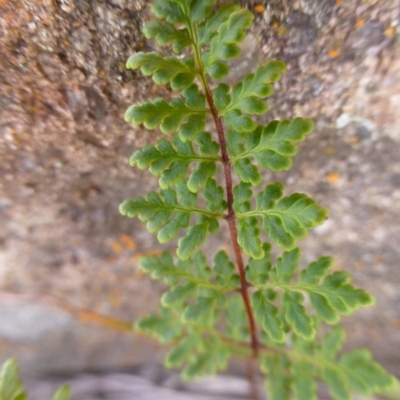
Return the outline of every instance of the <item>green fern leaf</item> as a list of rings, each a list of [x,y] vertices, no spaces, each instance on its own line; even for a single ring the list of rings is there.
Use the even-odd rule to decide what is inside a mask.
[[[229,103],[230,105],[231,98],[229,94],[230,88],[227,84],[221,83],[213,90],[213,95],[214,103],[217,109],[218,110],[222,110],[228,107]],[[232,144],[230,139],[229,141],[229,131],[228,133],[228,146]],[[236,140],[233,144],[237,143],[237,141]]]
[[[290,366],[290,361],[284,356],[278,356],[272,355],[263,358],[261,363],[261,367],[263,371],[267,373],[267,379],[265,380],[265,384],[267,391],[268,399],[273,400],[291,400],[291,395],[290,391],[291,381],[289,375],[285,372]]]
[[[199,135],[201,145],[198,146],[200,154],[196,154],[194,150],[191,142],[182,142],[178,134],[173,137],[173,144],[167,140],[163,139],[157,142],[155,146],[148,145],[141,150],[136,151],[130,158],[131,167],[137,165],[140,169],[144,169],[148,168],[153,175],[157,176],[161,175],[159,184],[162,189],[166,189],[174,185],[181,179],[185,179],[190,163],[197,163],[202,162],[206,164],[206,173],[201,180],[198,172],[192,173],[189,178],[190,185],[188,185],[189,189],[194,192],[200,188],[205,186],[208,178],[214,175],[216,170],[215,162],[221,159],[215,155],[215,141],[211,141],[209,134],[205,132]],[[203,148],[205,144],[214,147],[214,149],[208,151],[209,154],[204,154],[205,150]],[[197,166],[200,171],[204,171],[204,165],[201,167]]]
[[[240,10],[240,6],[236,4],[224,4],[215,11],[203,24],[199,25],[198,30],[198,34],[199,40],[198,42],[200,46],[208,45],[211,41],[212,38],[216,35],[219,28],[223,23],[227,21],[232,13]]]
[[[199,93],[197,85],[193,84],[182,92],[185,102],[178,98],[172,99],[170,103],[161,98],[157,98],[153,101],[129,107],[125,114],[125,120],[134,124],[139,125],[143,123],[147,129],[154,129],[160,126],[161,131],[165,134],[178,130],[182,140],[191,140],[199,133],[204,130],[206,113],[210,112],[205,108],[205,99],[204,95]]]
[[[275,268],[271,271],[271,275],[275,282],[288,283],[292,281],[294,274],[298,268],[298,264],[300,259],[300,249],[296,248],[289,252],[284,252],[282,256],[276,260],[276,264]]]
[[[193,304],[188,305],[183,313],[182,318],[184,322],[196,323],[204,325],[213,325],[216,321],[216,307],[219,300],[220,295],[216,292],[212,292],[206,297],[198,297]]]
[[[185,48],[191,45],[192,43],[186,28],[182,29],[177,29],[171,24],[164,21],[162,22],[155,20],[147,22],[143,29],[144,34],[147,39],[155,38],[158,44],[162,46],[166,44],[171,42],[173,51],[178,54]]]
[[[190,358],[191,354],[192,342],[191,344],[190,338],[186,337],[180,341],[178,345],[173,348],[168,354],[165,360],[165,364],[167,368],[181,367],[184,362]]]
[[[334,324],[338,323],[340,319],[339,314],[336,313],[329,303],[328,299],[324,296],[318,293],[313,293],[311,290],[309,293],[309,298],[311,305],[315,311],[317,316],[321,318],[324,321],[329,324]]]
[[[212,274],[212,270],[207,264],[207,260],[203,252],[199,251],[192,258],[192,269],[195,276],[200,280],[202,280],[209,281]]]
[[[177,91],[189,88],[192,84],[197,74],[194,65],[193,57],[186,57],[180,60],[175,57],[163,57],[159,54],[155,52],[146,53],[138,52],[129,58],[126,64],[126,69],[136,69],[140,67],[142,74],[146,76],[153,75],[152,80],[158,85],[164,85],[170,82],[172,90]]]
[[[210,44],[210,50],[203,55],[203,59],[206,69],[207,74],[213,66],[214,63],[223,60],[230,60],[239,56],[240,54],[240,50],[238,43],[242,42],[245,38],[245,30],[251,27],[252,23],[254,17],[252,13],[246,10],[239,10],[230,13],[228,19],[219,25],[217,34],[212,37]],[[209,32],[213,32],[209,28]]]
[[[188,380],[197,377],[202,376],[206,374],[215,373],[226,368],[230,352],[228,347],[220,340],[216,337],[204,337],[199,334],[197,330],[189,328],[189,334],[181,339],[177,345],[173,348],[167,356],[165,361],[166,367],[179,367],[186,363],[186,367],[183,373],[183,377]]]
[[[207,217],[203,215],[199,215],[196,220],[196,224],[190,227],[187,232],[186,236],[182,237],[178,242],[178,246],[177,253],[178,257],[183,260],[187,260],[194,252],[197,246],[203,245],[208,234],[214,234],[218,232],[220,226],[216,217]]]
[[[321,344],[320,349],[317,350],[317,355],[320,355],[323,359],[330,360],[335,359],[338,353],[342,347],[345,336],[345,332],[343,328],[339,327],[336,327],[324,335]]]
[[[259,223],[256,217],[247,217],[237,220],[238,236],[238,242],[246,254],[255,259],[259,259],[263,257],[264,253],[260,236]],[[250,209],[250,204],[249,200],[252,194],[249,184],[242,183],[233,188],[234,198],[233,208],[237,211],[246,211]]]
[[[227,209],[227,204],[224,198],[225,193],[222,187],[218,186],[214,179],[208,179],[206,184],[202,193],[203,196],[206,201],[206,208],[211,212],[223,213]]]
[[[230,95],[228,93],[227,86],[221,86],[214,91],[219,98],[217,105],[219,113],[222,116],[234,110],[249,114],[263,114],[267,112],[268,107],[265,101],[260,100],[272,95],[273,91],[273,87],[271,84],[280,78],[280,74],[286,70],[285,64],[280,61],[272,61],[261,67],[253,74],[247,75],[243,81],[234,86]],[[236,126],[227,124],[232,129],[237,129]]]
[[[333,266],[334,261],[332,257],[320,257],[317,261],[310,263],[307,269],[303,270],[300,275],[299,279],[299,283],[302,284],[316,285],[319,283],[320,279],[324,278],[327,274],[329,269]]]
[[[8,359],[3,365],[0,372],[0,400],[27,400],[27,395],[23,390],[23,386],[22,382],[19,378],[19,369],[14,359]]]
[[[347,315],[361,307],[367,307],[373,305],[375,299],[368,293],[361,289],[356,289],[348,283],[351,278],[347,272],[343,271],[337,271],[325,278],[318,291],[321,295],[325,295],[330,305],[338,312]]]
[[[252,192],[251,187],[250,185],[242,182],[238,185],[234,187],[233,192],[234,199],[233,203],[233,207],[236,212],[242,212],[242,213],[246,212],[250,210],[251,206],[250,200],[252,196]]]
[[[219,339],[215,337],[202,337],[200,343],[198,339],[191,353],[192,355],[183,371],[183,378],[189,380],[209,374],[216,374],[217,372],[225,370],[227,367],[230,355],[231,354],[228,346]]]
[[[263,246],[264,256],[260,259],[250,258],[246,270],[246,279],[250,282],[254,284],[263,284],[268,281],[271,268],[271,245],[268,243],[264,243]]]
[[[365,349],[359,349],[343,355],[339,360],[339,364],[343,369],[345,371],[349,386],[355,391],[360,394],[369,396],[377,392],[382,391],[393,383],[393,377],[386,372],[380,365],[373,360],[369,351]]]
[[[161,301],[162,305],[166,307],[170,307],[180,303],[182,303],[195,296],[197,292],[197,284],[190,281],[182,285],[177,285],[172,287],[172,289],[165,293],[162,297]]]
[[[245,253],[255,259],[260,259],[264,256],[264,252],[262,246],[262,242],[260,238],[259,221],[254,217],[249,217],[238,220],[237,224],[238,234],[237,240],[239,244]]]
[[[317,400],[317,386],[310,372],[310,366],[305,363],[298,363],[292,367],[293,377],[292,388],[297,400]]]
[[[196,289],[202,287],[223,293],[233,288],[226,282],[222,283],[217,280],[216,284],[211,282],[212,269],[207,266],[207,262],[203,253],[198,252],[192,257],[187,260],[183,260],[179,259],[175,261],[169,252],[165,250],[160,257],[156,256],[143,256],[140,260],[140,268],[146,273],[150,273],[153,279],[159,279],[163,278],[166,284],[174,286],[162,299],[163,305],[169,305],[173,303],[178,303],[184,300],[182,292],[186,293],[187,298],[195,297],[197,293]],[[177,285],[180,281],[184,282],[182,287]]]
[[[338,369],[332,366],[325,366],[323,370],[322,376],[325,382],[327,383],[330,395],[336,400],[353,400],[353,396],[351,394],[349,386],[345,375]]]
[[[330,257],[322,257],[299,272],[300,251],[296,243],[327,218],[328,212],[305,194],[296,193],[283,197],[284,186],[278,182],[268,186],[253,198],[252,187],[262,184],[262,174],[258,167],[279,171],[290,169],[299,144],[313,131],[313,121],[300,118],[273,122],[259,127],[253,118],[268,111],[266,100],[273,92],[273,84],[286,69],[281,61],[270,62],[231,87],[224,83],[218,84],[211,93],[207,75],[217,81],[229,74],[228,61],[239,56],[241,43],[254,18],[252,13],[233,4],[227,4],[217,9],[211,7],[217,0],[155,0],[151,10],[159,20],[147,23],[144,29],[147,38],[155,38],[160,45],[171,44],[174,52],[178,53],[190,46],[183,56],[164,57],[157,53],[137,53],[128,60],[127,68],[138,69],[159,84],[169,84],[174,91],[183,90],[182,97],[174,97],[169,102],[161,98],[130,107],[125,116],[126,120],[165,133],[176,132],[171,142],[163,139],[132,154],[131,163],[159,177],[160,193],[151,192],[147,196],[125,201],[120,207],[120,213],[146,221],[149,232],[156,232],[161,244],[179,235],[177,258],[166,252],[159,256],[142,257],[141,268],[155,279],[163,279],[170,289],[162,296],[161,314],[148,316],[137,323],[137,328],[174,345],[166,360],[167,366],[184,367],[183,376],[187,379],[217,372],[226,368],[230,354],[251,356],[252,348],[247,306],[242,300],[243,290],[249,290],[255,320],[263,329],[257,331],[262,370],[267,373],[266,388],[270,400],[316,400],[317,380],[326,381],[332,398],[343,400],[352,399],[352,392],[368,395],[384,390],[394,381],[371,357],[368,351],[358,350],[340,355],[345,332],[337,326],[323,335],[315,335],[323,323],[336,324],[339,318],[373,302],[372,295],[351,285],[347,272],[330,272],[333,262]],[[230,221],[233,217],[238,232],[233,238],[249,258],[245,270],[245,279],[238,274],[226,251],[216,253],[211,269],[203,252],[195,252],[205,241],[208,235],[219,231],[219,218]],[[217,162],[225,161],[227,149],[229,163],[240,182],[233,190],[233,204],[227,205],[231,200],[231,181],[227,179],[227,202],[224,189],[216,183]],[[219,144],[213,141],[210,133],[204,131],[208,114],[215,120],[220,119],[228,129],[226,148],[218,128]],[[263,230],[284,252],[271,264],[271,244],[261,242],[260,222]]]
[[[292,157],[297,154],[298,150],[296,143],[303,141],[313,130],[313,120],[297,118],[291,121],[286,120],[282,121],[272,121],[265,127],[260,127],[252,129],[252,133],[247,136],[245,150],[240,153],[231,154],[233,163],[241,159],[246,159],[253,158],[264,168],[268,168],[275,171],[287,170],[291,168],[292,164]],[[240,130],[232,125],[232,129]]]
[[[215,256],[214,259],[214,270],[216,277],[217,283],[224,285],[231,285],[231,281],[235,273],[235,268],[234,264],[230,261],[228,256],[225,251],[220,250]]]
[[[52,400],[68,400],[70,399],[71,391],[70,387],[66,386],[63,386],[59,388],[52,398]]]
[[[240,159],[233,164],[233,169],[236,175],[238,175],[243,182],[248,182],[252,184],[252,186],[259,186],[262,182],[262,177],[257,167],[251,164],[250,159]]]
[[[215,0],[192,0],[190,6],[190,19],[193,25],[205,19],[210,17],[211,13],[211,7],[215,2]]]
[[[176,1],[164,0],[155,0],[151,8],[152,13],[158,18],[162,19],[166,19],[168,23],[175,24],[186,24],[186,17],[182,9]]]
[[[206,186],[208,180],[215,175],[216,171],[216,166],[215,162],[205,161],[200,161],[197,165],[195,171],[191,174],[189,179],[187,183],[188,189],[192,192],[197,192],[201,188]]]
[[[172,311],[166,308],[161,308],[161,314],[152,314],[146,317],[139,319],[135,324],[136,328],[140,331],[156,337],[163,343],[167,343],[171,342],[175,340],[181,336],[183,327],[179,317],[177,318],[173,315]]]
[[[282,323],[278,316],[278,309],[270,302],[268,298],[270,295],[268,292],[259,290],[252,294],[251,298],[252,304],[257,322],[259,322],[263,328],[263,330],[267,333],[271,340],[280,343],[284,342],[285,336]]]
[[[298,240],[304,238],[307,234],[309,230],[322,223],[327,217],[327,210],[319,206],[310,198],[304,194],[295,193],[287,197],[282,198],[276,205],[274,202],[282,196],[283,185],[279,182],[267,186],[264,191],[258,194],[256,211],[242,211],[243,207],[239,208],[235,208],[239,220],[253,217],[262,216],[264,221],[263,227],[273,241],[286,250],[290,250],[294,249]],[[247,184],[246,189],[251,195],[250,185]],[[243,188],[246,184],[241,184]]]
[[[296,246],[297,240],[304,238],[307,234],[309,230],[319,225],[326,219],[328,214],[327,210],[322,208],[313,200],[304,194],[300,194],[296,193],[282,199],[270,209],[266,208],[261,208],[265,197],[269,197],[271,193],[276,191],[276,185],[268,185],[264,192],[257,196],[257,212],[263,216],[264,223],[263,226],[265,231],[269,234],[270,238],[280,245],[283,249],[290,250]]]
[[[224,115],[223,119],[227,126],[240,132],[250,132],[256,129],[257,125],[249,116],[241,114],[239,110],[233,110],[228,112]]]
[[[227,304],[226,315],[227,324],[225,332],[228,336],[234,339],[241,341],[247,341],[249,336],[249,330],[247,322],[246,313],[244,306],[243,300],[239,294],[233,294],[228,300]]]
[[[306,339],[310,339],[314,337],[316,332],[315,331],[314,325],[312,320],[309,316],[306,309],[302,304],[304,297],[299,293],[294,292],[286,291],[283,296],[282,304],[286,310],[285,317],[287,321],[293,328],[296,334]]]
[[[197,136],[195,140],[198,150],[199,155],[202,156],[206,156],[215,157],[219,154],[220,147],[218,143],[212,140],[211,134],[208,132],[203,132],[198,135]],[[220,159],[219,156],[218,159]]]
[[[197,195],[192,193],[188,190],[185,181],[179,181],[177,185],[177,191],[169,190],[162,190],[159,194],[155,192],[150,192],[146,198],[140,197],[133,199],[125,200],[120,206],[120,213],[129,217],[139,216],[140,221],[147,222],[147,229],[151,232],[158,232],[157,237],[160,243],[165,243],[176,236],[180,228],[188,228],[191,214],[198,214],[197,224],[189,228],[186,237],[180,239],[179,244],[178,255],[186,259],[193,253],[196,246],[204,242],[207,233],[215,233],[219,230],[218,218],[222,214],[201,209],[196,206],[197,200]],[[211,203],[210,208],[215,208],[215,204]]]
[[[269,288],[279,288],[285,292],[284,299],[284,303],[289,300],[295,303],[302,303],[303,297],[297,292],[302,292],[307,294],[313,309],[318,317],[328,324],[336,324],[339,320],[340,314],[346,315],[361,307],[370,306],[373,302],[373,297],[363,290],[354,288],[349,282],[350,277],[347,273],[337,272],[327,276],[328,270],[333,264],[331,257],[322,257],[318,260],[309,264],[307,268],[301,272],[298,284],[292,283],[293,275],[297,271],[300,254],[299,249],[295,249],[289,252],[285,252],[282,257],[277,259],[276,265],[269,273],[264,275],[264,281],[259,279],[252,279],[254,286],[266,289]],[[307,334],[307,328],[303,329],[294,327],[295,332],[307,339],[312,337],[311,331]],[[293,309],[292,316],[288,319],[288,311],[285,317],[291,327],[294,323],[294,317],[297,312]],[[301,323],[312,325],[312,320],[308,317]],[[302,305],[299,309],[299,317],[305,309]],[[272,284],[267,282],[268,278],[272,280]],[[299,308],[294,303],[293,308]],[[260,268],[263,267],[261,263]]]

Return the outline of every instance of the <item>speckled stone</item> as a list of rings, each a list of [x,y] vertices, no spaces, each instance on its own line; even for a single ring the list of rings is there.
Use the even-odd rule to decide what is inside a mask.
[[[141,26],[149,17],[149,1],[40,0],[35,2],[9,0],[0,4],[0,217],[0,285],[2,289],[30,292],[41,291],[55,294],[82,307],[132,320],[156,308],[162,286],[139,273],[137,266],[139,255],[161,248],[139,221],[122,218],[118,213],[118,204],[125,198],[143,194],[157,187],[157,181],[149,173],[129,168],[128,158],[134,150],[159,138],[160,134],[129,126],[122,119],[128,105],[158,96],[171,96],[168,88],[155,86],[150,79],[124,68],[125,60],[135,51],[158,48],[141,34]],[[250,37],[243,45],[245,57],[233,71],[232,82],[271,58],[284,59],[289,70],[275,88],[275,94],[269,99],[270,111],[260,122],[299,115],[315,118],[316,132],[302,144],[291,172],[265,173],[265,183],[281,179],[287,183],[287,192],[300,191],[314,196],[331,211],[330,219],[301,243],[305,263],[321,255],[334,255],[337,267],[352,272],[355,283],[371,291],[377,298],[376,307],[359,312],[344,321],[348,329],[349,347],[368,346],[385,366],[400,376],[400,354],[392,350],[400,347],[399,269],[400,207],[399,168],[400,140],[400,103],[399,10],[392,1],[344,1],[339,4],[327,0],[275,1],[266,2],[265,12],[257,13]],[[16,354],[25,374],[112,369],[120,369],[160,358],[162,354],[143,339],[118,334],[82,323],[58,327],[22,342],[4,335],[0,339],[0,359]],[[224,229],[208,249],[212,254],[228,236]],[[252,11],[258,1],[240,1]]]

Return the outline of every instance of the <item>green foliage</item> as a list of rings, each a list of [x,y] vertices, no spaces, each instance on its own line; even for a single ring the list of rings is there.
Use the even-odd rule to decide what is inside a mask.
[[[304,238],[307,234],[309,230],[322,223],[328,216],[327,210],[321,207],[313,200],[306,195],[297,193],[282,198],[284,186],[279,182],[267,186],[264,191],[259,193],[256,198],[256,208],[252,211],[250,201],[253,195],[250,184],[242,182],[234,188],[234,195],[235,199],[234,206],[238,220],[239,238],[239,243],[243,248],[244,252],[255,259],[263,257],[262,244],[261,239],[256,242],[254,238],[259,238],[259,222],[257,217],[263,217],[263,228],[270,238],[285,250],[292,250],[297,244],[297,240]],[[253,239],[251,245],[240,240],[241,236],[249,236],[251,231]]]
[[[19,369],[15,360],[13,359],[9,359],[3,363],[0,373],[0,400],[28,400],[28,394],[24,391],[23,384],[19,377]],[[70,389],[66,386],[62,386],[54,395],[51,400],[70,400]]]
[[[263,114],[268,111],[268,107],[265,101],[260,100],[272,95],[273,91],[273,87],[271,84],[280,78],[280,73],[286,70],[285,64],[279,61],[271,61],[266,65],[261,67],[253,74],[247,75],[244,80],[233,87],[230,95],[230,86],[223,84],[218,85],[214,91],[215,101],[220,115],[224,116],[224,120],[228,127],[239,132],[249,132],[253,131],[257,128],[257,124],[249,117],[242,114]]]
[[[255,159],[263,168],[268,168],[274,171],[289,170],[292,165],[292,157],[297,154],[298,149],[295,144],[305,139],[313,130],[313,121],[306,119],[296,118],[291,121],[272,121],[266,126],[252,127],[250,135],[243,135],[236,126],[229,132],[228,139],[229,144],[228,149],[232,159],[235,173],[245,182],[251,182],[255,187],[261,183],[258,169],[251,164],[251,158]],[[245,165],[253,171],[248,177],[243,170]]]
[[[52,400],[68,400],[70,399],[71,391],[69,387],[64,385],[65,386],[60,387],[57,391],[52,398]]]
[[[154,129],[159,126],[161,131],[166,134],[179,130],[179,134],[182,140],[192,140],[198,134],[204,130],[206,118],[208,111],[205,106],[205,96],[200,93],[196,84],[193,84],[182,92],[184,100],[177,98],[172,99],[169,103],[164,98],[157,98],[150,102],[132,106],[125,112],[125,121],[139,125],[143,123],[147,129]]]
[[[146,76],[153,75],[153,80],[157,85],[162,85],[170,82],[172,90],[176,91],[189,88],[197,75],[194,69],[194,61],[192,57],[188,57],[184,59],[180,60],[175,57],[164,58],[156,52],[148,53],[139,52],[129,58],[126,64],[127,69],[136,69],[140,67],[142,74]]]
[[[195,331],[192,332],[180,340],[180,341],[170,352],[167,356],[166,361],[167,367],[179,367],[184,366],[182,375],[184,379],[189,380],[209,374],[215,374],[226,369],[231,353],[228,345],[216,336],[205,337],[200,335]]]
[[[218,155],[219,145],[211,139],[211,135],[206,132],[202,132],[196,139],[198,154],[194,151],[192,142],[182,142],[178,134],[173,137],[173,143],[167,140],[163,139],[157,142],[155,146],[147,146],[142,149],[137,151],[132,155],[130,160],[131,166],[137,165],[140,169],[144,169],[148,168],[151,173],[156,176],[160,176],[159,184],[162,189],[166,189],[174,185],[181,179],[185,179],[189,167],[191,163],[198,163],[195,171],[191,173],[188,182],[188,189],[195,193],[199,188],[204,188],[207,183],[208,179],[214,176],[216,172],[216,162],[220,159]]]
[[[161,296],[161,311],[136,321],[136,328],[170,345],[171,349],[166,359],[167,367],[182,367],[185,380],[225,370],[231,356],[256,357],[266,375],[265,386],[270,400],[317,400],[318,382],[327,385],[332,398],[337,400],[352,399],[353,393],[372,395],[391,385],[393,378],[377,364],[366,350],[343,351],[344,331],[338,325],[341,316],[373,304],[372,296],[350,284],[350,275],[343,271],[332,271],[333,261],[331,257],[322,257],[303,268],[298,242],[328,217],[328,212],[306,194],[294,193],[284,196],[284,185],[278,181],[253,194],[254,187],[262,185],[264,178],[261,168],[277,171],[290,169],[299,144],[313,131],[313,121],[301,118],[259,124],[255,118],[269,110],[265,100],[273,94],[273,85],[287,68],[281,61],[271,61],[232,85],[216,82],[229,74],[228,62],[240,55],[240,45],[252,23],[253,14],[232,3],[214,7],[215,0],[156,0],[151,9],[157,20],[149,21],[144,28],[146,38],[155,38],[159,45],[170,45],[177,56],[164,56],[156,52],[136,54],[129,58],[127,67],[140,70],[157,84],[169,84],[174,92],[172,100],[159,98],[131,106],[125,114],[126,121],[172,135],[135,151],[130,163],[159,177],[160,191],[125,201],[120,206],[121,213],[130,217],[138,216],[162,244],[178,236],[176,257],[166,251],[160,256],[146,256],[141,259],[140,267],[154,279],[162,279],[169,289]],[[232,251],[218,250],[212,262],[197,248],[206,242],[208,235],[218,232],[220,221],[228,226],[232,244]],[[205,132],[207,121],[215,124],[215,132]],[[281,253],[272,259],[273,247]],[[231,170],[237,175],[237,179],[231,177]]]
[[[226,203],[223,199],[223,190],[217,186],[215,180],[209,179],[204,190],[204,197],[207,204],[206,209],[197,208],[197,194],[190,192],[184,180],[178,180],[176,191],[170,189],[166,190],[161,190],[160,194],[151,191],[146,198],[139,197],[131,200],[125,200],[120,207],[120,212],[124,215],[131,217],[138,215],[141,220],[147,223],[147,229],[151,232],[158,232],[157,237],[160,243],[164,243],[177,236],[179,229],[187,228],[187,234],[179,240],[178,249],[178,255],[183,259],[187,259],[194,251],[196,247],[204,243],[207,233],[216,233],[219,229],[218,217],[222,215],[222,213],[226,207]],[[196,220],[196,224],[190,226],[190,219],[191,215],[197,215]]]

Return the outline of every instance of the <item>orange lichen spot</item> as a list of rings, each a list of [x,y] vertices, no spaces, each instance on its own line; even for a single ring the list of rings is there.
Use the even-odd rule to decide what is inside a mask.
[[[388,37],[392,37],[395,33],[395,28],[392,26],[388,27],[385,31],[385,35]]]
[[[324,153],[327,155],[333,155],[336,151],[336,150],[334,146],[328,146],[324,148]]]
[[[360,138],[357,136],[353,136],[350,138],[350,142],[353,144],[359,143],[360,142]]]
[[[64,38],[63,43],[65,46],[69,46],[70,45],[70,41],[66,39],[65,40]]]
[[[146,252],[146,255],[160,255],[162,252],[162,250],[158,248],[157,249],[153,249]]]
[[[277,33],[278,33],[279,36],[284,36],[289,34],[291,32],[283,26],[280,26]]]
[[[333,271],[338,271],[340,269],[340,265],[336,262],[334,262],[331,268]]]
[[[128,235],[124,234],[120,236],[120,241],[127,249],[132,250],[136,248],[136,244],[135,241]]]
[[[339,181],[341,177],[339,177],[341,176],[337,173],[331,172],[333,173],[329,173],[326,178],[329,183],[335,183]]]
[[[392,319],[391,322],[390,321],[392,327],[396,329],[400,329],[400,319]]]
[[[139,254],[135,254],[133,257],[134,262],[138,264],[143,255],[142,253],[137,253]]]
[[[265,11],[265,6],[262,4],[256,4],[254,8],[254,11],[257,13],[261,13]]]
[[[279,23],[275,21],[276,22],[273,22],[272,26],[274,29],[278,29],[279,27]]]
[[[341,55],[341,51],[338,49],[331,49],[328,54],[329,58],[333,58],[332,59],[336,58]]]
[[[229,252],[231,248],[230,245],[226,244],[225,243],[222,247],[224,251]]]
[[[365,266],[364,265],[362,262],[355,262],[355,264],[354,265],[357,270],[363,270]]]
[[[117,260],[116,259],[115,257],[109,257],[104,260],[108,263],[112,264],[113,263]]]
[[[340,5],[343,1],[344,0],[336,0],[335,5]]]
[[[117,290],[114,290],[111,294],[110,302],[112,307],[116,309],[118,309],[121,307],[122,303],[122,297],[121,293]]]
[[[121,244],[119,242],[115,241],[113,242],[112,242],[110,246],[112,251],[116,254],[120,254],[122,252],[123,248]]]
[[[380,263],[384,262],[384,256],[381,254],[375,254],[374,256],[374,260],[376,263]]]
[[[144,274],[144,273],[140,268],[136,268],[134,272],[134,276],[138,278],[141,278]]]
[[[357,29],[362,27],[365,23],[365,19],[363,18],[361,18],[357,20],[355,26]]]

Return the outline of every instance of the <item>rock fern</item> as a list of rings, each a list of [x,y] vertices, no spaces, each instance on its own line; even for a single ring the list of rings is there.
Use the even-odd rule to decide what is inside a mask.
[[[352,392],[369,396],[391,385],[393,378],[374,361],[367,350],[341,351],[345,333],[338,325],[341,316],[373,304],[372,295],[354,287],[348,272],[332,270],[332,257],[322,257],[303,268],[299,267],[301,256],[298,242],[328,217],[328,212],[307,195],[300,193],[285,194],[284,184],[276,182],[264,186],[260,167],[275,171],[290,170],[299,143],[313,131],[313,121],[302,118],[259,124],[254,116],[264,114],[268,109],[265,99],[273,94],[273,84],[286,71],[282,61],[271,61],[232,86],[220,81],[230,73],[227,62],[240,56],[240,46],[253,22],[252,13],[230,3],[216,9],[213,0],[155,0],[151,10],[156,18],[144,26],[146,38],[155,38],[159,45],[171,45],[173,56],[165,57],[155,52],[147,53],[139,52],[128,59],[127,68],[139,69],[159,85],[168,84],[174,93],[172,100],[160,98],[131,106],[125,114],[126,121],[152,129],[159,128],[166,138],[135,152],[131,158],[131,165],[146,169],[159,178],[160,191],[124,201],[120,207],[121,213],[130,217],[138,216],[162,244],[179,236],[176,256],[166,251],[160,256],[142,257],[140,267],[155,279],[162,279],[169,288],[162,297],[160,312],[139,320],[136,325],[141,330],[157,337],[172,348],[166,360],[167,367],[181,367],[186,379],[224,371],[231,357],[247,357],[265,376],[265,386],[270,400],[298,399],[311,400],[317,398],[317,382],[325,382],[333,399],[342,400],[352,399]],[[229,251],[220,250],[211,261],[198,249],[223,223],[228,226],[231,242]],[[283,252],[275,260],[270,256],[273,244]],[[253,386],[253,398],[258,396]]]
[[[15,360],[13,359],[8,359],[3,365],[0,371],[0,400],[28,400],[28,394],[24,391],[23,384],[19,377],[19,370]],[[70,400],[70,388],[66,386],[61,386],[53,396],[51,400]]]

